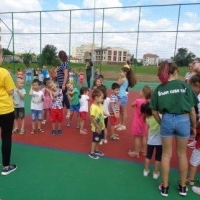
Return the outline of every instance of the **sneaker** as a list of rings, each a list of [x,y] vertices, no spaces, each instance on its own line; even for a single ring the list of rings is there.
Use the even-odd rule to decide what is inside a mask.
[[[65,126],[70,127],[71,125],[71,123],[67,123],[67,125]]]
[[[144,168],[143,172],[143,176],[147,177],[150,172],[150,170],[145,170]]]
[[[91,153],[91,151],[88,155],[90,158],[95,159],[99,159],[99,156],[94,153]]]
[[[158,179],[160,175],[160,172],[155,173],[154,171],[153,174],[153,179]]]
[[[193,192],[199,195],[200,195],[200,187],[193,186],[192,188]]]
[[[187,186],[182,187],[179,183],[178,186],[179,194],[182,196],[186,196],[187,194],[188,189]]]
[[[167,197],[168,197],[169,185],[168,187],[164,187],[162,182],[159,186],[159,190],[161,191],[161,195]]]
[[[105,154],[102,152],[98,150],[95,150],[95,154],[98,156],[103,157]]]
[[[195,148],[196,142],[196,140],[191,141],[193,142],[188,143],[187,147],[190,148]]]
[[[3,175],[7,175],[16,170],[17,168],[18,167],[14,164],[10,164],[9,166],[5,167],[3,167],[1,175],[2,174]]]
[[[60,130],[57,130],[58,135],[62,135],[63,134],[62,130],[58,129]]]
[[[52,130],[51,132],[52,136],[55,136],[56,134],[56,130]]]

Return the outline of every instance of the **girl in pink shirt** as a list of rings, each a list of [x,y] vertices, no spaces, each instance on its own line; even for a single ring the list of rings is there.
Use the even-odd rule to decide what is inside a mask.
[[[146,135],[148,129],[147,124],[146,124],[144,115],[141,112],[141,105],[144,103],[148,102],[151,97],[152,93],[152,89],[148,86],[147,85],[143,87],[140,94],[141,98],[137,99],[133,102],[131,106],[135,108],[134,113],[132,124],[132,133],[134,137],[134,151],[129,151],[128,154],[130,156],[139,158],[138,157],[141,155],[146,155],[146,139],[145,135]]]

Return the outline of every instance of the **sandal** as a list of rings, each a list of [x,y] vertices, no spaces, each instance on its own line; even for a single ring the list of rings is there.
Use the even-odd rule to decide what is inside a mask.
[[[22,128],[20,131],[20,134],[24,134],[25,132],[24,128],[23,130]]]
[[[110,138],[110,140],[118,141],[120,138],[114,135],[111,135]]]
[[[126,126],[122,125],[120,126],[115,130],[119,131],[126,130]]]
[[[19,130],[18,128],[14,128],[12,132],[12,133],[16,133],[20,131]]]
[[[193,180],[187,179],[186,181],[186,185],[188,185],[193,186],[195,181]]]
[[[44,130],[40,128],[41,129],[38,129],[39,134],[40,133],[43,133],[44,131]]]
[[[139,154],[143,156],[146,156],[146,153],[142,151],[140,151]]]
[[[134,151],[129,150],[129,152],[127,153],[130,157],[134,157],[139,158],[140,157],[139,153],[137,153]]]
[[[34,134],[35,133],[35,129],[32,129],[31,132],[31,134]]]

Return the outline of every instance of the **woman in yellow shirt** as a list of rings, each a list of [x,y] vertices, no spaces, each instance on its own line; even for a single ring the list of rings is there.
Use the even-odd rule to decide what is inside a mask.
[[[14,106],[12,97],[15,86],[15,85],[9,72],[5,69],[0,67],[0,126],[1,130],[2,146],[2,152],[3,168],[1,174],[3,175],[7,175],[17,169],[17,166],[14,164],[10,164],[10,160],[12,141],[12,132],[14,120]],[[2,63],[2,59],[0,55],[0,64]]]

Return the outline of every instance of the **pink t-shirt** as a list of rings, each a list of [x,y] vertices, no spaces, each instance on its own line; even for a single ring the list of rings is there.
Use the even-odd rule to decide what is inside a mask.
[[[142,104],[147,102],[147,100],[143,98],[139,98],[141,99],[136,99],[134,103],[135,104],[135,108],[133,117],[132,126],[132,134],[135,135],[139,136],[143,136],[147,133],[148,127],[145,121],[144,115],[140,112],[141,106]]]
[[[45,98],[43,104],[43,109],[51,109],[52,105],[52,100],[50,96],[49,92],[45,91],[44,87],[42,90],[44,94]]]

